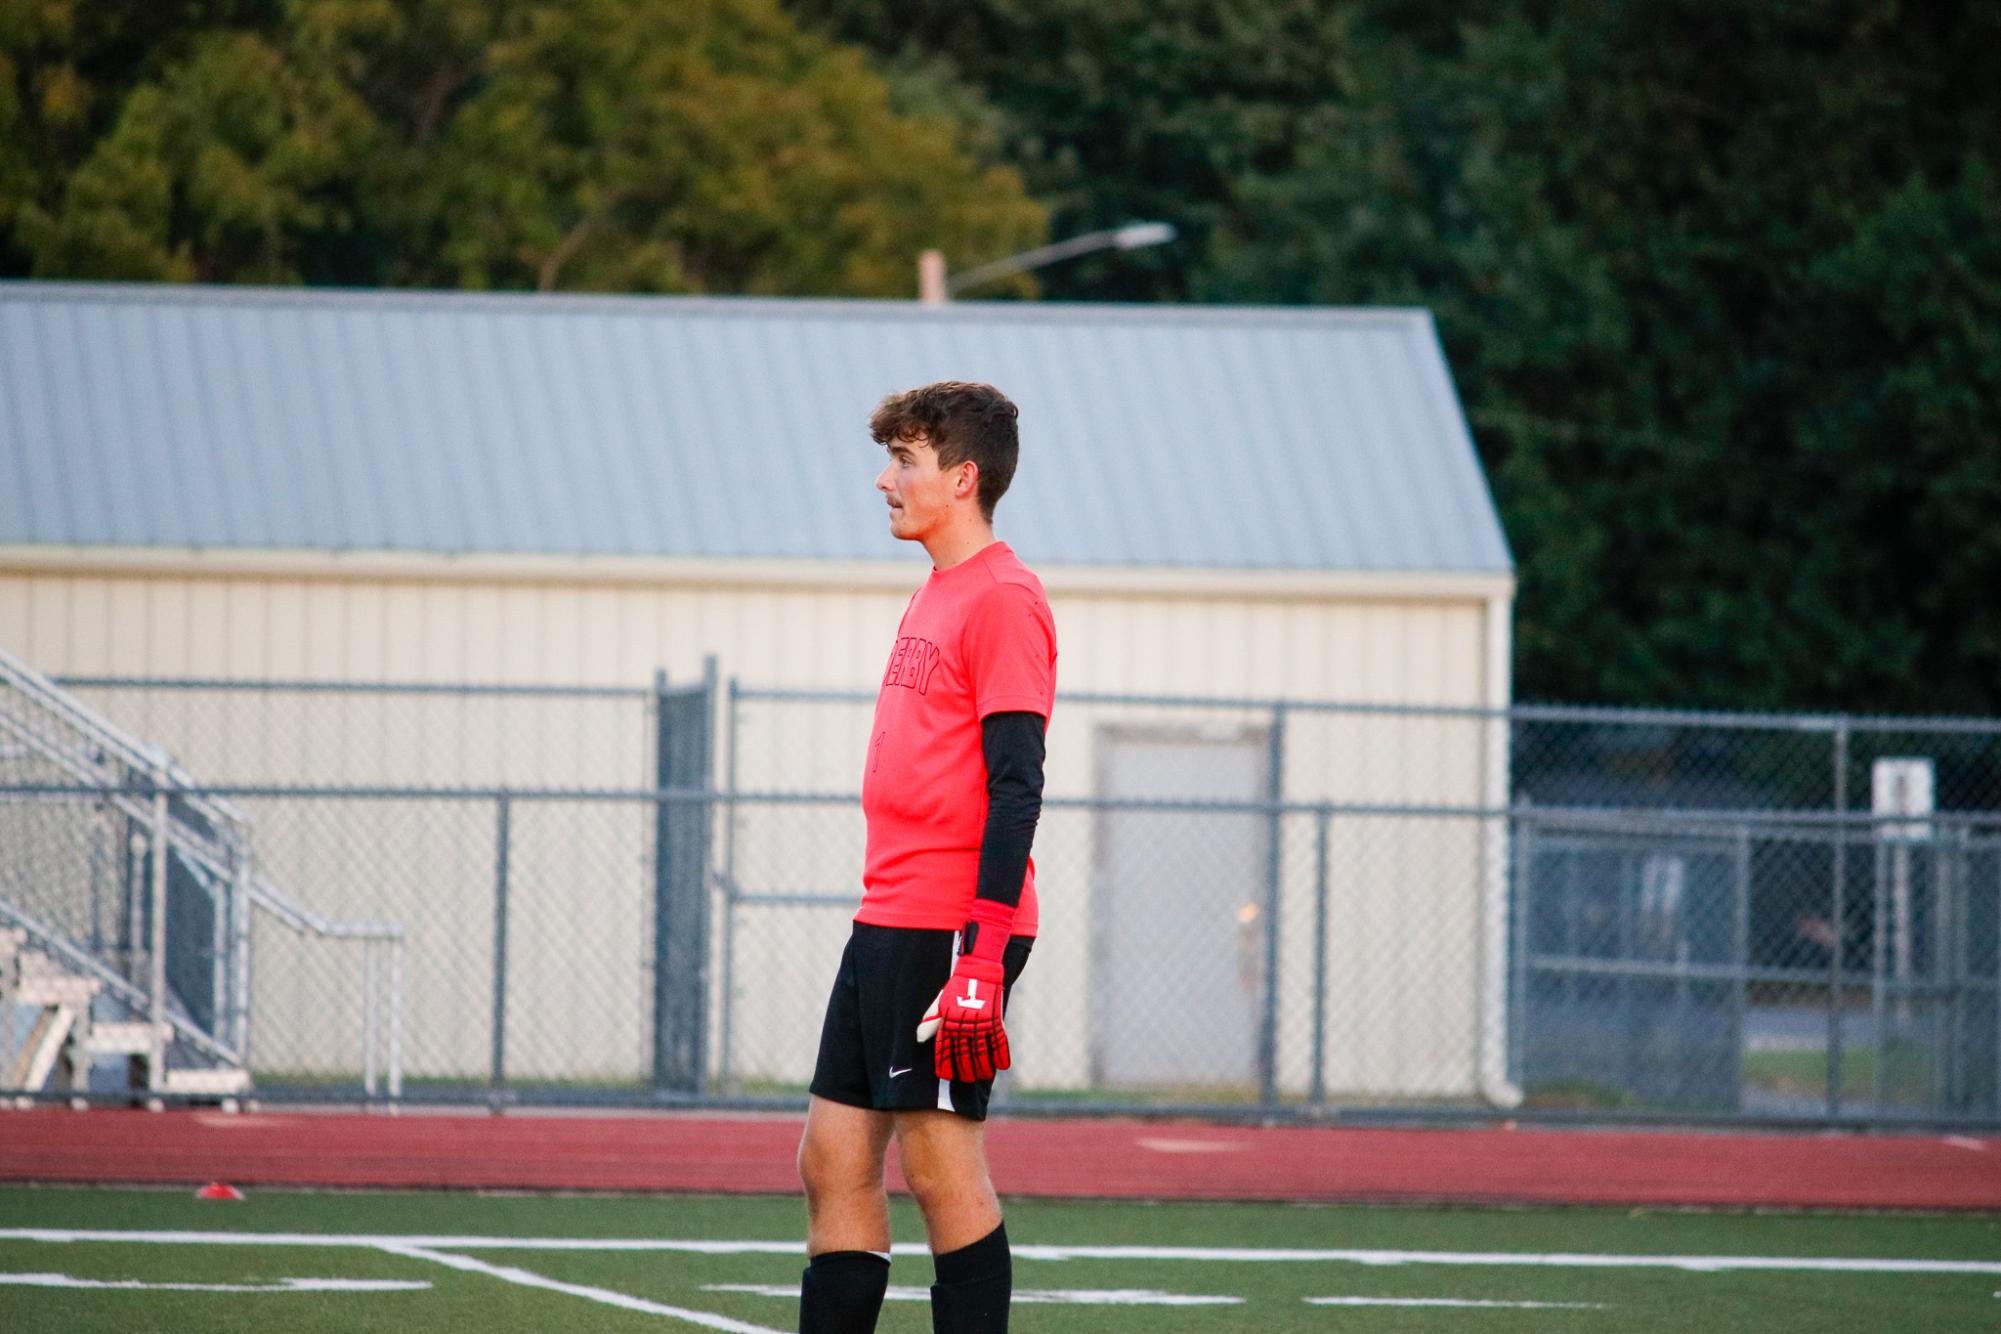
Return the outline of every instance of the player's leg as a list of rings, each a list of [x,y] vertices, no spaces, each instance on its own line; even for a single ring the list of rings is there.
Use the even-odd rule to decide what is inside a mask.
[[[863,965],[851,936],[829,997],[798,1161],[809,1212],[808,1266],[802,1275],[800,1321],[802,1334],[868,1334],[874,1327],[888,1283],[890,1236],[882,1163],[893,1125],[888,1113],[877,1109],[868,1071],[868,1039],[862,1028]]]
[[[884,1179],[884,1156],[892,1130],[890,1114],[812,1097],[798,1155],[799,1172],[805,1185],[809,1212],[808,1265],[802,1277],[800,1334],[869,1334],[874,1328],[888,1282],[891,1239]]]
[[[806,1190],[809,1217],[808,1256],[835,1250],[889,1251],[891,1239],[884,1176],[884,1155],[893,1129],[890,1113],[852,1106],[816,1096],[812,1097],[798,1155],[799,1171]]]
[[[931,1249],[937,1255],[961,1248],[989,1234],[1001,1221],[1000,1206],[989,1176],[984,1149],[984,1123],[939,1109],[895,1112],[895,1130],[903,1174],[923,1214]]]
[[[936,1269],[936,1282],[931,1290],[934,1330],[939,1334],[999,1334],[1007,1329],[1012,1284],[1011,1257],[998,1201],[986,1165],[983,1122],[943,1110],[899,1111],[894,1117],[902,1170],[923,1215]]]

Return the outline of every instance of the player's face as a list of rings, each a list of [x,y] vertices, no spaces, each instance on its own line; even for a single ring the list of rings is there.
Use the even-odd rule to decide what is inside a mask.
[[[899,539],[921,541],[942,527],[951,513],[955,499],[955,486],[960,468],[941,471],[936,452],[925,438],[911,440],[891,439],[888,443],[889,461],[874,483],[889,505],[891,534]]]

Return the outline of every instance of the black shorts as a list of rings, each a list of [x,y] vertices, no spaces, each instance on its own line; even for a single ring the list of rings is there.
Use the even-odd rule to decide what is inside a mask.
[[[955,931],[886,927],[856,922],[842,957],[826,1011],[811,1093],[835,1102],[876,1110],[944,1109],[975,1120],[985,1120],[993,1082],[941,1081],[934,1072],[934,1043],[917,1044],[915,1031],[926,1011],[950,977],[954,961]],[[1028,957],[1033,937],[1011,938],[1004,954],[1003,1010]]]

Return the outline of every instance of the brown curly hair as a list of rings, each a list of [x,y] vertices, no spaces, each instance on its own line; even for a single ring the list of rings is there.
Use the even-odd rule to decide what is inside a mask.
[[[1018,462],[1018,408],[992,385],[943,380],[889,396],[873,412],[870,422],[871,437],[885,446],[893,439],[909,442],[922,438],[935,450],[940,468],[947,469],[969,460],[978,465],[978,500],[984,517],[991,522],[996,504],[1008,489]]]

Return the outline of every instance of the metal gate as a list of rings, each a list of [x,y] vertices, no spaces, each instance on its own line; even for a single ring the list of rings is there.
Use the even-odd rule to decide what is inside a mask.
[[[1691,1110],[1735,1111],[1740,1098],[1750,891],[1750,840],[1648,825],[1565,827],[1527,819],[1517,823],[1515,849],[1517,909],[1516,1050],[1525,1091],[1534,1100],[1616,1106],[1634,1103]]]
[[[701,685],[669,688],[664,672],[656,678],[655,695],[657,801],[654,820],[653,915],[653,1040],[652,1085],[656,1091],[697,1094],[705,1088],[709,957],[710,877],[709,873],[715,668],[711,659]]]

